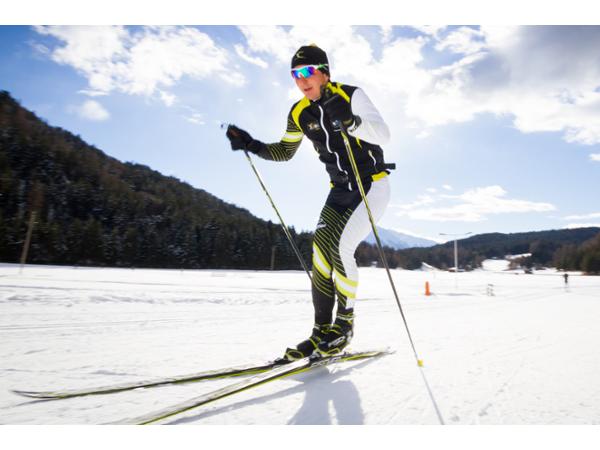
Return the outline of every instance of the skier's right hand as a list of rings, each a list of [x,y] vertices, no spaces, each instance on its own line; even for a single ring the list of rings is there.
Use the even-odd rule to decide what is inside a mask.
[[[253,140],[252,136],[244,130],[234,125],[229,125],[227,129],[226,136],[230,141],[232,150],[249,150],[249,147]]]
[[[265,144],[257,140],[253,139],[249,133],[242,129],[234,125],[229,125],[227,129],[226,136],[230,141],[232,150],[241,150],[248,151],[252,153],[257,154],[265,147]]]

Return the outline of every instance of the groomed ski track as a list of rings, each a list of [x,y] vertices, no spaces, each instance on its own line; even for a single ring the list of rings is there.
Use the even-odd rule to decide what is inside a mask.
[[[305,272],[200,271],[107,269],[27,266],[21,276],[17,265],[0,265],[0,424],[99,424],[142,415],[225,386],[232,380],[216,380],[50,402],[30,401],[12,393],[11,389],[87,388],[269,360],[287,346],[304,338],[311,325],[312,310]],[[567,290],[561,275],[551,270],[528,275],[489,270],[467,273],[392,271],[426,373],[447,424],[599,424],[600,405],[592,399],[600,397],[599,353],[600,278],[571,275]],[[377,269],[361,269],[354,350],[390,347],[396,352],[389,357],[329,367],[315,373],[296,375],[223,400],[172,420],[177,424],[437,424],[437,420],[411,352],[384,271]],[[430,281],[432,296],[424,296],[424,281]],[[485,295],[491,283],[494,296]]]

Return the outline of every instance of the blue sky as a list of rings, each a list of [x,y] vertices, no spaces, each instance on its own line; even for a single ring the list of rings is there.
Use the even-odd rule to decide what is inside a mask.
[[[513,232],[571,227],[581,225],[600,225],[600,56],[600,27],[438,26],[212,26],[144,27],[0,26],[0,86],[52,125],[63,127],[117,159],[140,163],[187,182],[266,219],[277,221],[244,156],[230,150],[219,123],[233,122],[267,143],[281,139],[290,107],[300,96],[289,74],[289,60],[296,47],[314,41],[328,52],[334,81],[362,86],[390,125],[393,140],[384,148],[386,160],[399,166],[390,178],[393,198],[380,226],[442,241],[441,233]],[[286,164],[255,160],[285,220],[299,230],[312,230],[328,191],[328,177],[306,138],[296,156]]]

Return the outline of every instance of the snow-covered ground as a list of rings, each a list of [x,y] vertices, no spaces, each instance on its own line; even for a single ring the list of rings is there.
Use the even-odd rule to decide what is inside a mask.
[[[308,278],[304,272],[200,271],[110,269],[27,266],[21,275],[17,265],[0,265],[0,424],[101,424],[138,416],[226,385],[233,380],[210,381],[65,400],[35,402],[13,394],[10,389],[80,388],[152,378],[269,360],[308,335],[313,321]],[[459,273],[394,270],[393,274],[419,356],[425,361],[424,372],[447,424],[600,424],[600,278],[572,274],[566,289],[562,275],[549,270],[528,275],[493,270]],[[274,382],[165,421],[177,424],[434,424],[439,423],[417,366],[384,270],[362,268],[357,315],[354,350],[393,347],[395,354],[374,360],[341,364]],[[432,296],[424,296],[424,282],[430,282]],[[494,269],[498,263],[484,266]]]

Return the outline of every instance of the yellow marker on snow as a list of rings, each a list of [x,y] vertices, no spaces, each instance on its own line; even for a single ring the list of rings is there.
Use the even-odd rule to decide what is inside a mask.
[[[423,367],[424,365],[423,360],[419,359],[417,360],[418,364],[419,367]]]

